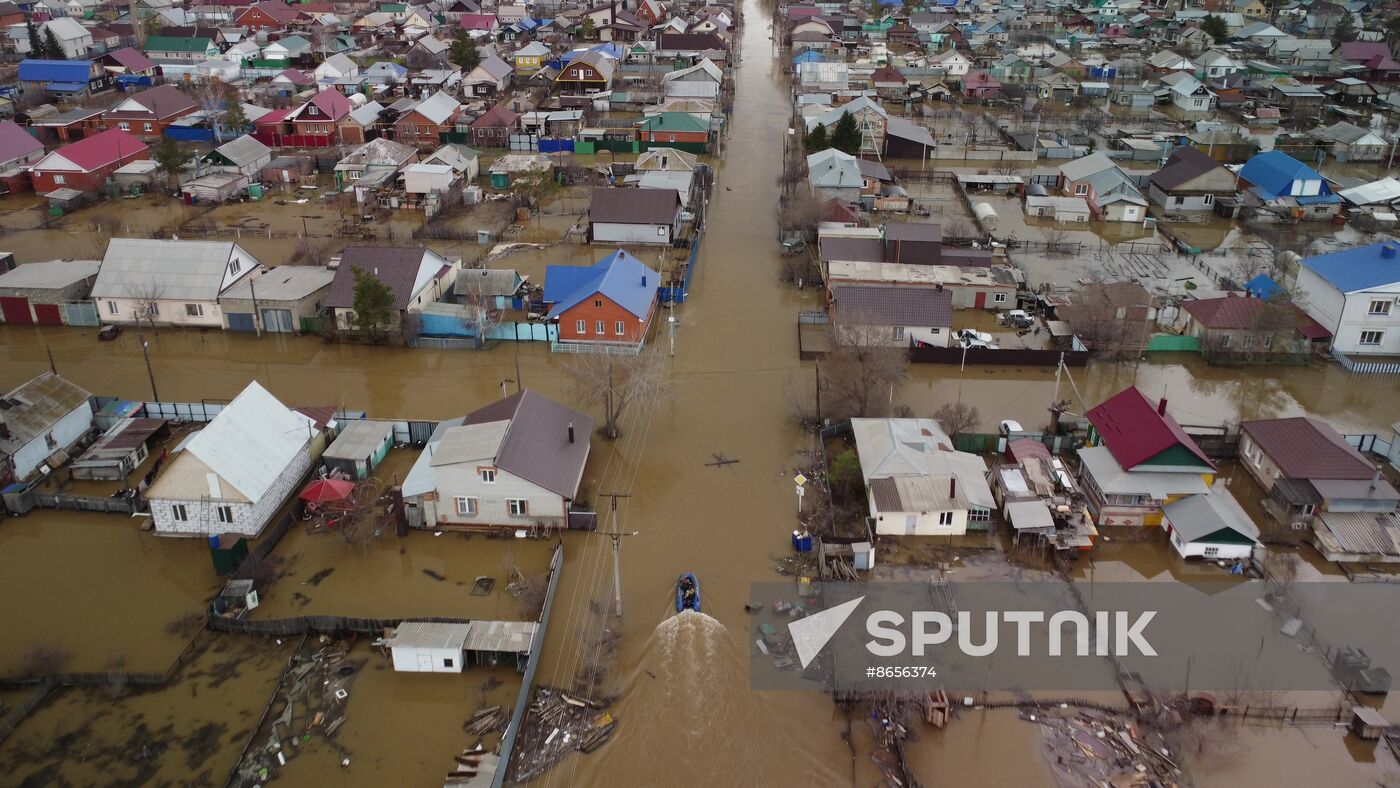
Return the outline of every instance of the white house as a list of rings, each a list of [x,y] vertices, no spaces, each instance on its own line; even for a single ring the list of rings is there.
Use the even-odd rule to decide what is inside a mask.
[[[1210,91],[1194,75],[1184,72],[1174,72],[1163,77],[1161,81],[1169,90],[1172,104],[1179,109],[1188,112],[1207,112],[1215,106],[1216,96]]]
[[[317,81],[327,80],[331,81],[354,78],[360,74],[360,68],[353,60],[343,53],[338,53],[331,56],[315,68],[313,75]]]
[[[93,414],[89,393],[51,372],[45,372],[0,397],[0,401],[8,405],[0,411],[0,485],[29,477],[56,452],[69,450],[92,428]]]
[[[309,472],[324,442],[314,419],[286,407],[254,380],[206,426],[179,446],[171,461],[145,493],[157,535],[198,536],[226,533],[257,536]]]
[[[1301,305],[1307,313],[1333,335],[1332,347],[1348,355],[1380,354],[1400,356],[1400,243],[1389,241],[1306,258],[1300,262],[1296,283]]]
[[[258,260],[236,243],[228,242],[113,238],[109,243],[91,294],[102,322],[110,324],[132,324],[143,322],[159,325],[218,327],[223,325],[218,299],[231,286],[261,266]]]
[[[966,533],[970,523],[981,523],[984,530],[996,503],[987,480],[985,463],[979,456],[953,450],[953,443],[935,419],[852,419],[851,424],[866,486],[871,517],[876,521],[876,534],[914,536],[959,535]]]
[[[723,76],[722,71],[709,58],[704,58],[696,65],[664,74],[662,78],[664,95],[669,98],[716,98],[719,94]]]
[[[568,408],[528,389],[478,410],[461,419],[440,423],[402,485],[409,524],[427,528],[525,528],[539,525],[555,528],[566,527],[571,504],[576,498],[589,452],[594,421],[590,416]]]
[[[589,230],[592,241],[599,244],[656,244],[670,246],[680,223],[681,205],[679,194],[676,190],[653,189],[596,188],[593,192],[589,213]]]
[[[86,57],[93,46],[93,39],[90,32],[74,18],[63,17],[50,20],[42,24],[38,30],[42,41],[51,30],[64,52],[65,59],[82,59]]]
[[[1164,524],[1169,533],[1172,546],[1183,558],[1202,558],[1209,560],[1249,559],[1260,542],[1258,529],[1228,491],[1221,485],[1214,485],[1205,494],[1185,496],[1163,506]]]
[[[942,68],[945,75],[955,77],[967,75],[972,68],[973,62],[967,57],[955,49],[949,49],[931,56],[927,59],[930,68]]]
[[[442,673],[459,673],[463,671],[465,660],[465,647],[471,624],[417,621],[403,621],[395,628],[394,634],[384,642],[390,650],[394,671],[401,672]]]

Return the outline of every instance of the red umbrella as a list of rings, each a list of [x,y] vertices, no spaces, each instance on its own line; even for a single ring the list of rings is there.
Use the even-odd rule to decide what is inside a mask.
[[[355,487],[355,483],[350,481],[330,479],[323,479],[312,482],[298,496],[303,500],[317,504],[322,504],[342,500],[350,496]]]

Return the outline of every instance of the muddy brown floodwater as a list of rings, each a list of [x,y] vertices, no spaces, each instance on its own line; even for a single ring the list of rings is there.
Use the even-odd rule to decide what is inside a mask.
[[[648,786],[674,783],[680,774],[707,785],[872,784],[875,780],[857,719],[854,749],[842,738],[847,725],[824,694],[759,692],[749,688],[746,603],[750,583],[776,580],[772,557],[789,552],[794,453],[808,442],[790,417],[789,388],[811,385],[813,366],[798,362],[794,313],[820,306],[818,290],[797,291],[778,282],[775,211],[780,154],[789,119],[787,88],[778,72],[765,8],[751,0],[736,77],[737,97],[697,272],[687,302],[674,311],[679,325],[671,367],[678,393],[673,402],[635,404],[624,418],[624,437],[613,445],[597,442],[583,484],[589,495],[620,491],[615,522],[603,507],[604,528],[639,533],[624,540],[621,565],[624,617],[606,692],[619,694],[617,735],[592,756],[570,758],[536,784]],[[116,652],[161,671],[183,644],[164,632],[173,616],[199,609],[216,586],[201,543],[153,539],[124,519],[41,511],[0,527],[0,583],[7,627],[0,662],[14,662],[28,644],[52,641],[75,653],[85,669],[100,670]],[[255,378],[289,405],[337,405],[387,417],[443,420],[492,402],[516,375],[540,393],[580,406],[560,358],[533,342],[479,353],[328,344],[306,337],[163,331],[150,336],[151,364],[161,400],[228,400]],[[514,602],[500,596],[472,601],[458,583],[481,573],[504,577],[508,564],[533,573],[548,559],[541,544],[420,533],[361,552],[295,530],[277,550],[286,571],[257,615],[293,614],[299,610],[356,615],[464,615],[466,609],[505,616]],[[1086,407],[1135,382],[1152,398],[1165,394],[1182,422],[1208,424],[1309,412],[1327,418],[1345,432],[1383,432],[1396,417],[1395,388],[1323,368],[1218,371],[1184,356],[1137,365],[1096,364],[1073,373]],[[330,759],[306,758],[285,784],[429,784],[465,742],[459,728],[481,697],[474,677],[382,675],[376,670],[345,730],[347,739],[374,749],[364,773],[356,764],[341,775]],[[923,782],[1042,785],[1052,780],[1038,751],[1038,731],[1009,712],[969,712],[944,731],[923,730],[908,751]],[[142,399],[152,395],[134,331],[100,345],[93,330],[0,327],[0,391],[47,369],[50,350],[60,373],[93,392]],[[917,368],[892,399],[924,413],[958,398],[977,403],[989,432],[1002,417],[1040,426],[1056,393],[1054,375],[1045,369]],[[582,663],[582,638],[592,607],[611,598],[611,543],[598,535],[565,533],[566,562],[538,680],[567,687]],[[1273,775],[1314,754],[1349,761],[1341,738],[1329,731],[1247,739],[1250,762]],[[40,753],[49,732],[78,732],[100,702],[67,694],[0,754]],[[264,649],[256,681],[226,683],[230,709],[262,709],[279,652]],[[700,576],[707,616],[671,617],[674,578],[685,570]],[[175,720],[194,719],[209,696],[194,700],[182,684],[141,697],[168,704]],[[534,268],[553,261],[582,262],[576,250],[522,253]],[[71,764],[60,773],[76,783],[101,783],[104,773]],[[1255,783],[1232,766],[1204,784]],[[87,256],[76,233],[60,232],[76,245],[51,256]],[[64,544],[82,544],[80,563],[64,565]],[[231,767],[235,748],[220,754],[216,777]],[[724,467],[705,467],[715,453],[739,461]],[[252,724],[233,719],[222,741]],[[1377,777],[1372,766],[1338,778]],[[1064,380],[1058,397],[1081,403]],[[468,247],[446,243],[434,248],[463,255]],[[1297,737],[1325,742],[1308,751]],[[83,582],[54,583],[56,572]]]

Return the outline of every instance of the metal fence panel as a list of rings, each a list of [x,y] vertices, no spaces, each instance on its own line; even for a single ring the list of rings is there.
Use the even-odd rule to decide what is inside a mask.
[[[95,327],[99,325],[99,321],[95,304],[91,302],[67,302],[62,304],[63,322],[68,325],[75,326],[86,326]]]

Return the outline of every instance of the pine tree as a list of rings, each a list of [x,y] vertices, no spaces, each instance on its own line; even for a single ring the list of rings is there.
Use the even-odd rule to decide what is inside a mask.
[[[30,50],[30,56],[36,58],[42,58],[44,55],[44,46],[40,40],[38,32],[31,21],[26,21],[26,25]]]
[[[1202,21],[1201,26],[1201,30],[1212,37],[1215,42],[1222,42],[1229,37],[1229,33],[1227,24],[1223,18],[1216,15],[1212,14],[1206,16]]]
[[[455,35],[449,50],[449,60],[462,69],[465,74],[476,68],[480,61],[480,55],[475,42],[465,29],[459,29]]]
[[[1343,43],[1354,41],[1357,34],[1357,29],[1351,13],[1344,10],[1333,31],[1333,42],[1339,46]]]
[[[851,155],[858,155],[862,146],[861,135],[854,116],[846,111],[835,125],[829,137],[829,146]]]
[[[825,125],[818,123],[813,130],[804,137],[804,146],[807,153],[815,153],[830,147]]]
[[[58,40],[52,28],[48,28],[45,32],[45,58],[55,60],[67,60],[66,54],[62,46]]]

